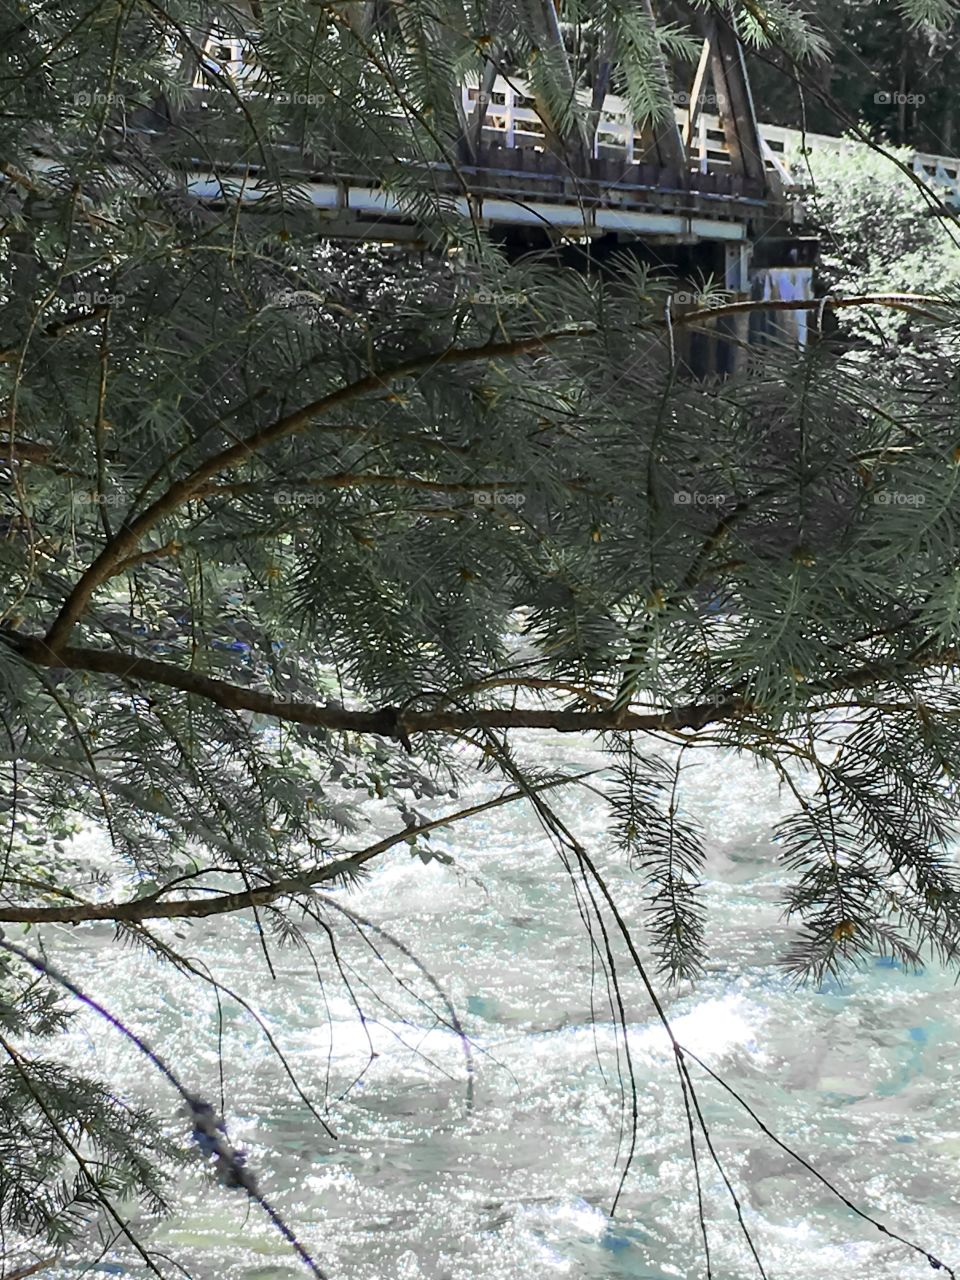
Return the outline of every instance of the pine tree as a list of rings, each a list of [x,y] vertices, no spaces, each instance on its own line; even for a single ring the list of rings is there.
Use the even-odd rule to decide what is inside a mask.
[[[115,1232],[114,1196],[132,1194],[159,1210],[181,1147],[103,1082],[56,1065],[56,1035],[82,992],[43,960],[44,925],[101,923],[190,973],[164,920],[252,916],[268,950],[337,923],[336,891],[398,843],[431,858],[430,827],[409,806],[456,791],[464,769],[489,772],[492,803],[533,804],[555,841],[588,913],[612,920],[634,963],[644,963],[604,889],[598,854],[629,858],[647,892],[646,942],[667,979],[695,977],[709,945],[698,897],[704,834],[683,815],[684,763],[696,751],[734,750],[775,769],[794,808],[777,833],[793,878],[784,962],[802,976],[837,972],[871,954],[957,962],[960,886],[951,853],[960,765],[960,698],[955,683],[960,575],[957,331],[951,299],[893,302],[938,339],[889,371],[815,343],[802,353],[771,345],[738,377],[704,384],[682,369],[665,312],[673,285],[626,254],[609,270],[575,268],[553,251],[517,259],[457,213],[450,190],[429,176],[464,164],[460,83],[498,57],[509,70],[537,63],[531,82],[548,140],[588,136],[590,60],[564,59],[564,48],[606,50],[638,117],[665,119],[666,66],[693,46],[696,18],[657,37],[649,6],[617,0],[561,6],[551,43],[488,8],[411,0],[399,6],[28,1],[0,13],[0,422],[0,844],[0,1228],[12,1251],[87,1240],[93,1221]],[[562,826],[549,797],[565,779],[529,767],[513,734],[522,728],[599,735],[609,754],[610,836],[599,851]],[[322,238],[299,183],[343,165],[377,178],[417,225],[418,250]],[[750,42],[803,69],[824,43],[795,8],[779,2],[716,7]],[[197,1141],[227,1184],[260,1195],[212,1113],[183,1086]],[[89,823],[107,830],[117,861],[108,884],[75,858],[68,837]],[[216,61],[205,41],[242,39],[252,81]],[[362,844],[373,811],[395,815],[396,836]],[[945,23],[947,6],[914,0],[903,17]],[[205,199],[186,179],[203,167],[216,179]],[[169,1067],[160,1045],[153,1065],[184,1082],[189,1063]]]

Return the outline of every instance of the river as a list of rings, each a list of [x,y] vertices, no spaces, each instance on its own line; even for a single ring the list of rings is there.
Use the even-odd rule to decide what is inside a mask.
[[[705,1276],[685,1113],[667,1040],[635,975],[621,966],[640,1111],[636,1157],[615,1217],[608,1216],[626,1149],[613,1027],[601,983],[591,1012],[591,951],[566,874],[532,812],[516,803],[476,817],[433,841],[455,861],[424,864],[405,845],[392,850],[344,903],[404,942],[448,993],[474,1046],[471,1076],[460,1039],[418,997],[447,1016],[434,988],[412,961],[376,934],[395,979],[347,920],[331,916],[341,961],[368,1020],[362,1025],[317,926],[308,926],[324,985],[304,950],[270,941],[277,980],[271,980],[250,920],[157,930],[246,996],[271,1028],[308,1095],[328,1101],[332,1140],[302,1106],[255,1022],[225,1000],[222,1029],[211,990],[99,930],[95,949],[69,929],[45,931],[50,956],[168,1057],[191,1087],[217,1100],[221,1049],[227,1119],[271,1199],[334,1280],[662,1280]],[[777,901],[784,879],[769,832],[781,807],[774,778],[733,757],[713,754],[686,775],[689,806],[708,831],[709,968],[703,980],[664,994],[675,1033],[746,1098],[766,1124],[866,1211],[955,1266],[960,1265],[958,1006],[953,977],[933,965],[917,975],[880,961],[838,984],[796,987],[778,966],[789,941]],[[705,1116],[770,1280],[907,1280],[932,1274],[929,1263],[858,1218],[768,1139],[722,1090],[690,1064]],[[194,1164],[177,1179],[174,1214],[138,1228],[152,1246],[175,1258],[197,1280],[284,1280],[305,1274],[285,1242],[258,1211]],[[69,1056],[134,1098],[150,1100],[175,1128],[184,1120],[169,1087],[113,1030],[83,1011],[69,1033]],[[597,857],[626,919],[642,939],[642,896],[638,879],[604,843],[605,804],[583,788],[556,803]],[[701,1149],[705,1212],[716,1280],[758,1276],[719,1174]],[[578,770],[603,763],[587,742],[557,738],[539,757]],[[477,780],[453,807],[496,794],[490,777]],[[107,1255],[92,1273],[146,1274]],[[440,813],[439,803],[418,802],[421,813]],[[78,1267],[49,1273],[74,1280]],[[161,1261],[164,1276],[183,1273]]]

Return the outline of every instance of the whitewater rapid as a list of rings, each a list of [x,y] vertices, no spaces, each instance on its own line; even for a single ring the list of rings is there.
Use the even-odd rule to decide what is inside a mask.
[[[277,981],[270,979],[251,920],[164,924],[156,930],[247,998],[270,1027],[305,1091],[323,1107],[336,1141],[307,1113],[254,1021],[225,999],[221,1027],[213,992],[141,951],[117,946],[110,931],[45,930],[49,955],[175,1063],[190,1086],[219,1104],[221,1059],[226,1116],[268,1194],[334,1280],[662,1280],[705,1276],[685,1115],[669,1043],[635,974],[620,967],[638,1092],[638,1147],[615,1218],[608,1216],[628,1143],[617,1073],[617,1041],[600,980],[591,991],[592,956],[567,877],[534,815],[518,804],[488,812],[433,840],[454,862],[425,864],[401,844],[342,902],[405,943],[448,993],[472,1045],[472,1067],[433,987],[416,966],[378,934],[370,935],[404,985],[389,975],[348,920],[332,918],[341,963],[368,1018],[362,1024],[319,930],[306,922],[323,986],[306,951],[270,943]],[[731,756],[705,756],[685,783],[688,805],[707,831],[710,964],[704,980],[663,994],[675,1034],[745,1097],[767,1125],[866,1211],[956,1266],[960,1265],[958,1007],[953,977],[933,967],[915,975],[881,962],[839,984],[796,988],[777,965],[788,944],[778,901],[784,877],[770,832],[781,805],[774,778]],[[931,1274],[929,1264],[858,1219],[763,1135],[732,1099],[692,1067],[705,1116],[770,1280],[906,1280]],[[177,1176],[172,1216],[137,1226],[148,1244],[175,1258],[198,1280],[288,1280],[305,1273],[268,1222],[193,1163]],[[127,1044],[85,1011],[77,1016],[66,1046],[72,1060],[168,1117],[171,1133],[185,1133],[177,1100]],[[603,867],[622,914],[643,940],[641,882],[605,843],[606,806],[596,794],[580,789],[556,803]],[[720,1176],[702,1149],[700,1165],[714,1277],[723,1280],[757,1275]],[[593,769],[603,761],[587,744],[559,738],[536,749],[543,765]],[[133,1276],[145,1273],[108,1255],[89,1270]],[[488,778],[477,781],[453,808],[489,797],[497,788]],[[439,802],[420,802],[421,813],[441,813]],[[50,1277],[75,1277],[81,1269],[63,1267]]]

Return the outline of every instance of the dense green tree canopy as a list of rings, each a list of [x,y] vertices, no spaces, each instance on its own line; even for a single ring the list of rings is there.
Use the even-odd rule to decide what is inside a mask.
[[[812,20],[826,35],[832,52],[828,61],[805,69],[764,48],[748,56],[757,100],[763,104],[763,118],[771,122],[833,135],[859,124],[873,137],[934,154],[955,155],[958,144],[957,94],[958,46],[951,5],[938,3],[910,6],[866,0],[819,0],[807,8]]]
[[[820,235],[819,275],[824,291],[848,295],[873,293],[883,289],[949,296],[956,292],[960,271],[960,247],[955,220],[940,210],[928,189],[909,172],[909,152],[897,148],[886,154],[854,144],[847,154],[816,153],[797,165],[797,179],[809,188],[808,203]],[[910,329],[910,317],[890,312],[871,315],[870,323],[861,326],[861,337],[877,347]],[[929,341],[933,335],[925,333],[920,340]]]
[[[6,8],[0,16],[0,422],[0,773],[0,920],[9,942],[37,955],[46,923],[102,923],[180,965],[171,918],[240,913],[268,950],[334,918],[315,889],[335,891],[387,848],[406,842],[430,858],[429,826],[409,810],[416,798],[455,797],[462,769],[488,771],[492,799],[533,803],[606,913],[598,857],[627,856],[648,890],[648,917],[617,924],[669,978],[695,976],[708,946],[697,896],[703,835],[683,817],[681,765],[694,750],[735,749],[776,770],[795,810],[777,835],[793,873],[785,961],[799,974],[821,975],[871,953],[957,959],[960,887],[949,850],[960,766],[960,699],[953,678],[960,593],[960,425],[953,300],[897,303],[936,342],[875,367],[825,341],[800,352],[770,344],[732,380],[698,383],[681,364],[680,330],[704,321],[667,307],[674,285],[625,252],[612,267],[566,266],[552,253],[511,258],[429,185],[430,166],[458,163],[457,84],[490,49],[490,14],[473,6],[407,4],[373,31],[350,5],[254,5],[252,16],[198,3],[63,1]],[[8,951],[0,969],[0,1224],[10,1240],[62,1243],[131,1187],[156,1204],[170,1137],[95,1081],[55,1069],[56,1035],[73,997]],[[610,837],[594,850],[554,818],[545,774],[527,766],[517,728],[599,732],[609,752]],[[296,177],[342,158],[378,178],[419,218],[422,250],[325,240]],[[618,1],[561,7],[561,19],[586,42],[611,32],[637,110],[664,111],[647,7]],[[825,41],[786,5],[734,5],[745,40],[805,67]],[[191,91],[213,22],[232,32],[256,27],[257,91],[207,64],[202,109]],[[184,175],[200,166],[258,184],[257,202],[196,200]],[[90,822],[107,829],[117,859],[109,877],[77,859],[69,836]],[[535,72],[556,121],[566,100],[548,49]],[[515,65],[530,62],[535,42],[521,23],[507,42]],[[218,1155],[216,1133],[194,1107],[202,1150]],[[393,814],[397,836],[374,840],[364,831]],[[65,1155],[80,1138],[92,1157],[85,1170]],[[877,271],[870,289],[905,286]]]

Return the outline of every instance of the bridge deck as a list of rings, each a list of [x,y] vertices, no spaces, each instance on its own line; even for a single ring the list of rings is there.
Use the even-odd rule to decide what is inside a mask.
[[[604,147],[583,161],[577,172],[543,145],[543,138],[517,130],[512,142],[494,126],[483,129],[483,137],[470,161],[424,163],[415,156],[385,156],[381,174],[345,155],[318,158],[288,143],[273,142],[269,159],[274,172],[282,173],[284,185],[325,213],[329,234],[406,239],[417,235],[410,201],[385,175],[402,164],[405,180],[416,174],[418,190],[431,192],[453,212],[488,225],[536,226],[582,236],[617,233],[629,238],[641,235],[683,242],[699,240],[742,241],[758,230],[789,218],[789,207],[757,181],[731,171],[693,164],[682,172],[642,158],[638,147],[627,154],[610,154]],[[223,94],[198,89],[181,122],[200,142],[187,182],[192,194],[206,201],[254,204],[275,186],[266,170],[217,137],[219,113],[207,110],[214,99],[223,103]],[[145,121],[145,133],[155,132]]]
[[[678,94],[677,120],[686,137],[686,170],[659,165],[649,132],[636,127],[625,99],[607,93],[597,119],[591,151],[574,172],[547,146],[544,126],[525,81],[497,75],[484,98],[476,81],[462,84],[462,108],[467,119],[483,104],[484,114],[479,144],[469,163],[424,165],[413,156],[388,158],[421,178],[419,186],[441,198],[451,211],[489,225],[535,226],[575,235],[618,234],[684,242],[703,240],[738,242],[775,232],[785,236],[804,218],[800,192],[788,166],[804,146],[814,151],[851,149],[858,143],[759,123],[759,141],[767,182],[735,172],[722,120],[703,111],[704,99],[693,103],[688,94]],[[415,240],[418,232],[410,204],[399,191],[342,157],[334,164],[281,148],[284,180],[322,213],[327,234]],[[188,176],[188,187],[199,199],[252,204],[261,198],[257,169],[219,164],[215,173],[208,171],[209,161],[198,157],[196,170]],[[241,40],[217,40],[207,46],[219,74],[228,73],[241,93],[256,95],[259,71]],[[948,188],[948,197],[960,200],[960,160],[917,155],[912,160],[914,172]],[[200,90],[201,74],[197,91],[209,100],[210,86]]]

